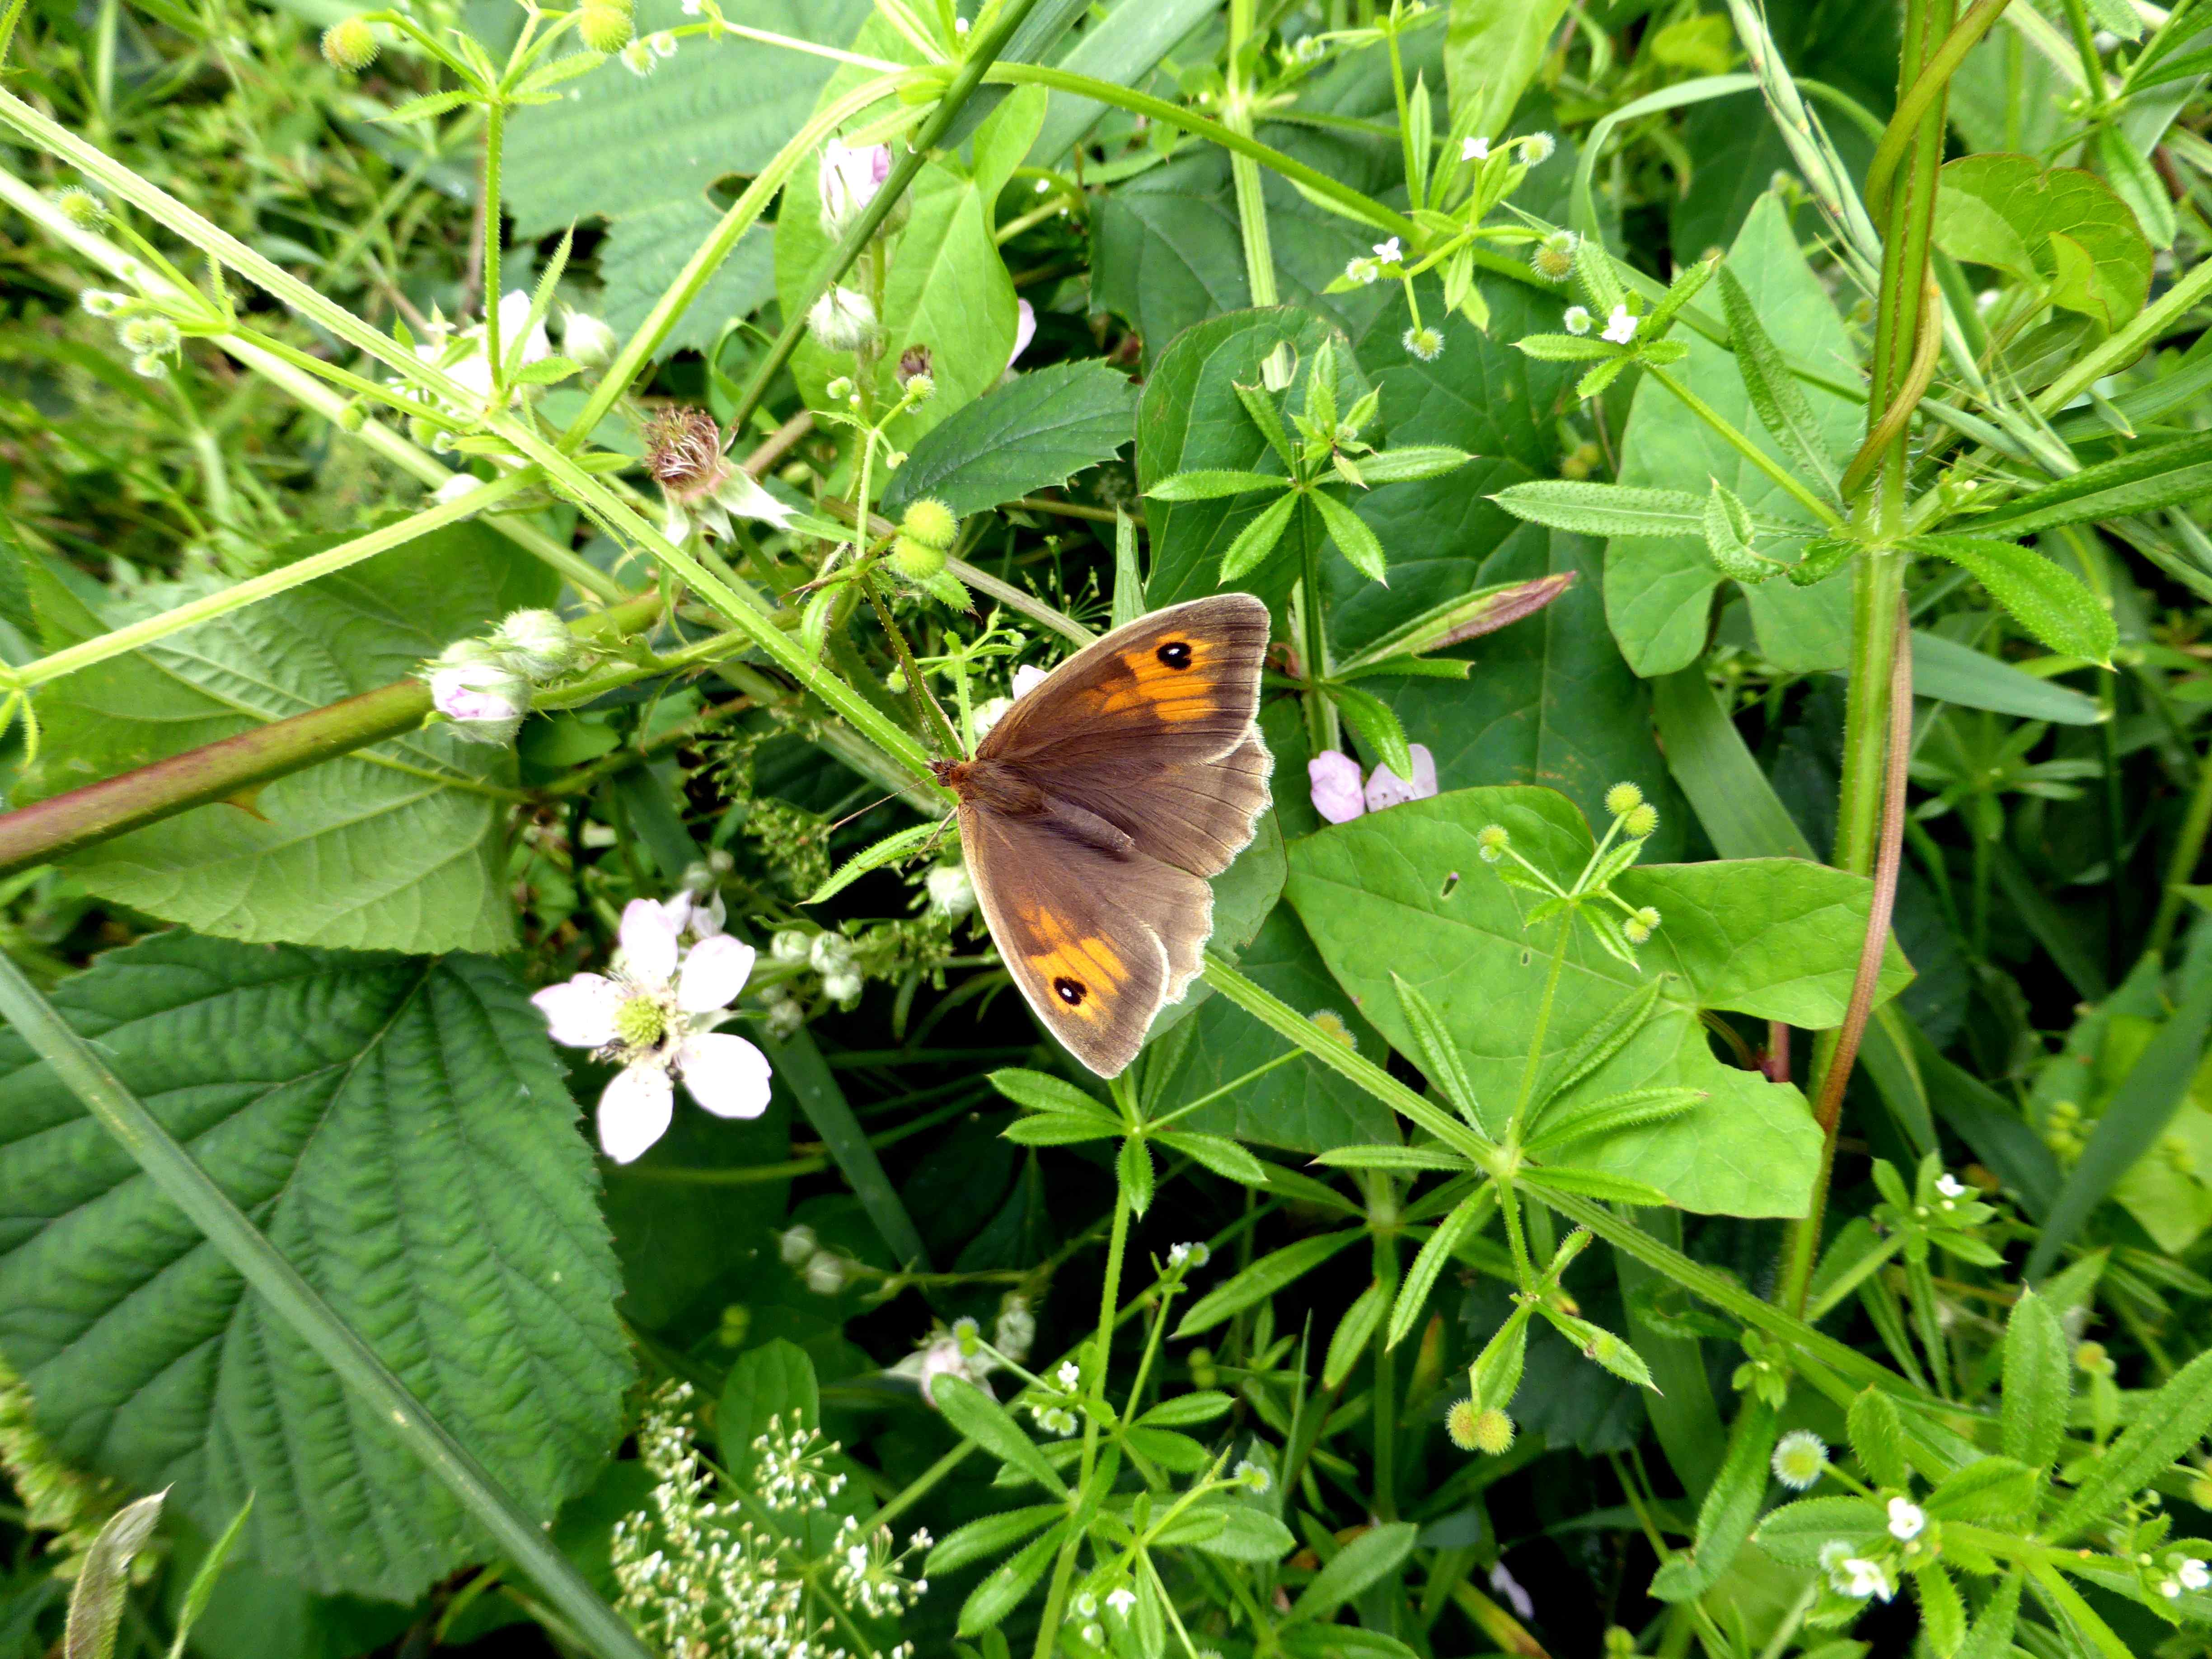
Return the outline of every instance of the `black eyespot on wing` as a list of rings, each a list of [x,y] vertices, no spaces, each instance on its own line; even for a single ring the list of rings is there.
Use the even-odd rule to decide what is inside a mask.
[[[1156,653],[1157,659],[1171,670],[1183,670],[1191,667],[1193,659],[1192,648],[1187,641],[1177,640],[1160,645]]]
[[[1074,979],[1064,975],[1054,979],[1053,990],[1065,1004],[1071,1008],[1078,1006],[1085,1000],[1087,994],[1087,988]]]

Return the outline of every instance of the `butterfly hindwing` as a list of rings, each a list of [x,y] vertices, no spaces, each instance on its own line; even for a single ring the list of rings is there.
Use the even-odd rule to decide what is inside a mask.
[[[1118,857],[1058,833],[1043,823],[963,806],[959,815],[963,848],[986,923],[1016,984],[1047,1028],[1087,1066],[1104,1076],[1116,1075],[1135,1056],[1160,1006],[1178,997],[1199,969],[1212,924],[1212,891],[1200,878],[1137,853]]]

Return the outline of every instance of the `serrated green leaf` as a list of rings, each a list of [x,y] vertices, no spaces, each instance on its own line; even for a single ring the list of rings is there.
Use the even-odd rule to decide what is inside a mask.
[[[1137,1217],[1142,1217],[1149,1208],[1155,1193],[1156,1170],[1148,1144],[1141,1136],[1132,1135],[1124,1140],[1116,1156],[1116,1175],[1122,1191]]]
[[[895,520],[908,504],[926,497],[942,501],[958,516],[967,516],[1065,483],[1077,474],[1110,459],[1133,438],[1138,392],[1127,376],[1096,360],[1054,365],[1024,374],[970,403],[922,436],[891,479],[881,510]]]
[[[1759,317],[1758,311],[1739,277],[1723,264],[1717,275],[1738,374],[1763,427],[1792,462],[1833,498],[1838,477],[1820,425],[1804,392]]]
[[[1481,1121],[1474,1091],[1442,1019],[1420,990],[1394,970],[1390,981],[1417,1047],[1423,1069],[1453,1106],[1470,1124],[1480,1126]]]
[[[2212,1352],[2199,1353],[2137,1407],[2132,1424],[2095,1465],[2051,1522],[2045,1535],[2062,1541],[2101,1521],[2126,1498],[2140,1489],[2212,1428]]]
[[[725,1468],[741,1483],[749,1484],[761,1456],[754,1441],[769,1432],[772,1419],[786,1431],[798,1425],[819,1427],[821,1420],[819,1386],[812,1362],[806,1352],[787,1339],[778,1337],[740,1354],[729,1370],[719,1402],[715,1425]]]
[[[1237,1143],[1223,1137],[1186,1131],[1169,1130],[1153,1136],[1162,1146],[1188,1157],[1216,1174],[1249,1186],[1265,1188],[1271,1176],[1267,1166]]]
[[[932,1384],[933,1400],[951,1427],[1015,1471],[1042,1486],[1055,1496],[1064,1496],[1069,1489],[1042,1451],[1003,1407],[965,1378],[940,1374]]]
[[[2118,644],[2118,629],[2111,611],[2081,580],[2034,550],[2014,543],[1976,537],[1941,535],[1907,538],[1905,544],[1913,552],[1942,557],[1967,569],[2028,633],[2054,651],[2106,665]]]
[[[1358,687],[1335,684],[1328,687],[1328,696],[1370,758],[1402,779],[1410,779],[1414,770],[1408,738],[1395,711],[1379,697]]]
[[[1778,1433],[1774,1408],[1764,1401],[1747,1395],[1731,1429],[1726,1457],[1700,1505],[1692,1550],[1668,1561],[1653,1582],[1652,1593],[1657,1599],[1677,1602],[1695,1598],[1717,1583],[1750,1536],[1764,1501]]]
[[[2023,1289],[2008,1316],[2003,1347],[2003,1378],[2000,1398],[2004,1454],[2034,1470],[2046,1470],[2052,1465],[2063,1442],[2072,1384],[2072,1365],[2064,1332],[2048,1299],[2031,1287]]]
[[[1301,498],[1296,494],[1287,492],[1280,495],[1246,525],[1223,554],[1218,579],[1222,586],[1241,580],[1273,553]]]
[[[1385,1346],[1395,1347],[1407,1335],[1424,1309],[1434,1284],[1461,1244],[1474,1232],[1496,1203],[1496,1188],[1486,1186],[1454,1207],[1425,1243],[1401,1285],[1391,1312]]]
[[[57,991],[55,1005],[331,1304],[528,1510],[545,1517],[592,1479],[617,1432],[630,1360],[612,1305],[618,1286],[591,1159],[540,1016],[505,966],[477,957],[430,959],[247,946],[174,932],[109,953]],[[0,1036],[0,1091],[7,1097],[0,1209],[15,1219],[0,1258],[0,1344],[35,1401],[35,1423],[60,1454],[139,1490],[173,1483],[172,1502],[211,1536],[258,1492],[246,1536],[256,1562],[318,1590],[404,1600],[491,1547],[447,1491],[145,1180],[132,1160],[10,1033]]]
[[[1702,535],[1706,506],[1701,497],[1680,490],[1627,487],[1601,483],[1555,479],[1516,484],[1497,493],[1493,500],[1515,516],[1576,533],[1601,537]]]
[[[1368,1528],[1353,1539],[1317,1572],[1292,1605],[1288,1617],[1291,1621],[1326,1620],[1347,1601],[1402,1564],[1411,1552],[1419,1528],[1410,1522],[1395,1522]]]
[[[1848,1413],[1848,1430],[1852,1449],[1870,1480],[1880,1486],[1903,1488],[1910,1483],[1903,1423],[1896,1405],[1886,1395],[1869,1388],[1856,1397]]]
[[[1315,489],[1308,496],[1336,548],[1361,574],[1377,582],[1387,580],[1387,556],[1375,532],[1351,508],[1326,489]]]
[[[1333,1392],[1340,1389],[1368,1346],[1390,1300],[1380,1280],[1371,1281],[1340,1317],[1326,1351],[1322,1371],[1322,1388]]]
[[[1244,471],[1201,469],[1172,475],[1152,485],[1146,493],[1151,499],[1171,502],[1210,501],[1267,490],[1285,490],[1290,481],[1283,477]]]
[[[197,1567],[175,1616],[176,1633],[168,1653],[168,1659],[185,1659],[191,1632],[206,1610],[252,1510],[254,1499],[251,1492]]]
[[[460,740],[449,726],[427,727],[275,781],[257,793],[250,812],[228,802],[204,805],[71,855],[66,866],[91,892],[204,933],[247,940],[419,952],[504,950],[514,942],[506,853],[507,803],[490,792],[517,782],[512,749]],[[40,769],[17,791],[19,802],[73,787],[394,683],[453,641],[478,634],[508,609],[552,599],[551,573],[489,529],[465,524],[435,532],[367,562],[54,682],[37,699],[46,740]],[[149,586],[106,620],[119,623],[209,592],[209,582]],[[343,539],[327,536],[292,544],[283,555],[301,557]]]
[[[1531,1305],[1519,1304],[1486,1342],[1470,1368],[1471,1400],[1477,1411],[1505,1410],[1510,1406],[1524,1374],[1528,1323],[1534,1313]]]
[[[1072,1519],[1062,1521],[1031,1541],[982,1581],[963,1603],[957,1629],[962,1635],[973,1635],[994,1626],[1015,1609],[1042,1577],[1073,1522]]]
[[[939,1576],[1000,1553],[1067,1512],[1064,1505],[1057,1503],[1027,1506],[1008,1511],[986,1515],[961,1526],[937,1542],[927,1558],[924,1571],[929,1576]]]

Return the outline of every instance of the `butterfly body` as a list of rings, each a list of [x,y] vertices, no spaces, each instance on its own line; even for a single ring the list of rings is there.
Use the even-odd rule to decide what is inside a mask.
[[[1205,878],[1224,870],[1249,842],[1267,803],[1271,759],[1255,725],[1269,622],[1265,605],[1243,593],[1206,597],[1144,617],[1085,647],[1014,706],[965,761],[933,763],[939,781],[958,795],[961,838],[984,918],[1013,978],[1042,1020],[1091,1070],[1112,1077],[1133,1060],[1159,1007],[1179,998],[1200,969],[1212,926],[1212,894]]]

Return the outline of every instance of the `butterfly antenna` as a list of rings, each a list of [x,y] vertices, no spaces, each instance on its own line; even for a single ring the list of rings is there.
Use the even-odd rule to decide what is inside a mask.
[[[894,795],[887,794],[875,799],[833,823],[823,832],[825,838],[879,806],[894,799]]]

